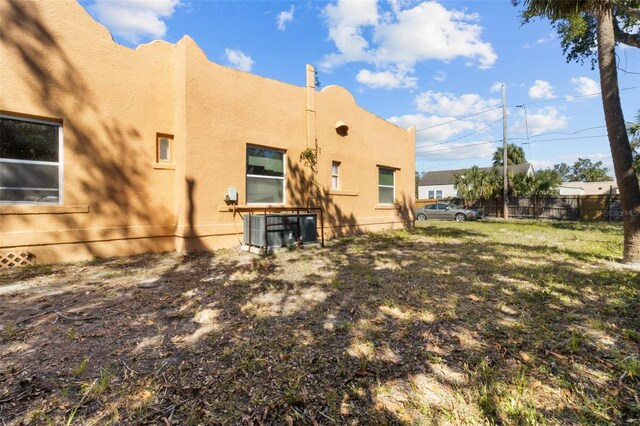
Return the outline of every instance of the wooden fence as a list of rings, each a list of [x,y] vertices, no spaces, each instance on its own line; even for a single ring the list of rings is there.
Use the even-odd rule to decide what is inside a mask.
[[[558,196],[526,197],[510,197],[508,205],[509,217],[516,218],[596,221],[622,221],[622,209],[619,196],[612,195]],[[458,198],[445,200],[469,208],[482,209],[487,217],[503,217],[503,203],[501,199],[481,200],[471,202]],[[436,200],[417,200],[417,206],[427,204]]]

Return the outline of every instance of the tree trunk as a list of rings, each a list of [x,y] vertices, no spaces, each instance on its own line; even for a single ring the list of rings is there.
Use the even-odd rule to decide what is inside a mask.
[[[598,57],[602,98],[608,137],[612,154],[615,173],[622,202],[624,227],[624,261],[628,263],[640,263],[640,188],[637,177],[633,168],[632,153],[627,133],[620,101],[616,64],[613,20],[611,8],[596,13],[597,25]]]

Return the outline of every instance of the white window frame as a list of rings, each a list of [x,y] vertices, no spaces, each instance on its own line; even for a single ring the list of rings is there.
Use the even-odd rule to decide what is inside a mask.
[[[436,190],[435,193],[435,197],[439,199],[442,198],[443,198],[443,191],[441,190]]]
[[[4,159],[0,158],[0,163],[10,163],[40,165],[58,166],[58,202],[21,201],[10,201],[0,200],[0,204],[18,204],[41,205],[60,205],[64,204],[64,185],[63,172],[64,168],[63,131],[63,122],[57,121],[27,117],[18,116],[9,114],[0,114],[0,118],[5,118],[19,121],[23,121],[58,126],[58,162],[26,160]],[[29,188],[36,190],[52,190],[49,188]],[[24,188],[0,187],[0,189],[22,189]]]
[[[433,190],[429,190],[428,193],[428,199],[432,199],[435,198],[435,191]]]
[[[256,205],[260,206],[275,205],[286,205],[286,176],[287,178],[286,169],[286,151],[284,150],[274,148],[255,145],[246,145],[245,150],[245,199],[247,205]],[[250,174],[246,172],[248,164],[248,157],[247,152],[248,148],[254,148],[263,149],[271,151],[281,152],[283,156],[283,177],[271,176],[267,176]],[[282,180],[283,195],[283,199],[282,203],[264,203],[248,202],[248,177],[264,179],[269,179]]]
[[[378,189],[382,187],[383,188],[392,188],[393,190],[393,202],[389,203],[383,203],[380,201],[379,190],[378,193],[378,204],[385,205],[394,205],[395,203],[396,196],[395,185],[395,177],[397,169],[391,168],[390,167],[378,166]],[[384,169],[392,172],[393,180],[393,184],[392,186],[386,185],[380,185],[379,181],[380,171]]]
[[[341,188],[340,169],[341,163],[337,161],[332,161],[331,178],[331,189],[335,190],[339,190]],[[334,173],[334,166],[336,169],[337,173]],[[334,187],[334,179],[335,177],[336,184]]]

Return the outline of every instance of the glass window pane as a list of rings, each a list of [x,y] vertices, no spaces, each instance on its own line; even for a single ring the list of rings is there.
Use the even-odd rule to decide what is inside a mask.
[[[429,191],[428,194],[428,198],[434,198],[434,191]]]
[[[58,187],[59,169],[58,165],[46,165],[0,162],[0,187],[25,188],[45,188],[57,191]]]
[[[247,177],[247,203],[281,204],[284,202],[283,191],[283,179],[268,179],[256,177]]]
[[[338,175],[339,173],[339,163],[334,162],[333,164],[332,162],[332,174],[334,175]]]
[[[438,198],[442,198],[442,192],[443,191],[439,190],[437,191],[436,192],[436,197]]]
[[[12,119],[4,117],[0,119],[0,158],[37,161],[43,161],[58,162],[58,136],[59,126]]]
[[[159,138],[158,145],[158,155],[159,161],[170,161],[170,140],[167,138]]]
[[[0,189],[0,200],[7,202],[24,202],[55,203],[59,203],[58,191],[57,189],[53,190],[43,190],[21,189]]]
[[[393,188],[381,187],[379,187],[379,203],[382,204],[393,204],[394,202],[394,192]]]
[[[336,176],[332,176],[332,189],[338,189],[338,177]]]
[[[394,171],[390,169],[380,168],[379,169],[379,185],[393,186],[394,184]]]
[[[284,165],[283,163],[284,153],[280,151],[269,150],[264,148],[248,147],[247,150],[247,174],[267,176],[271,176],[284,177]]]

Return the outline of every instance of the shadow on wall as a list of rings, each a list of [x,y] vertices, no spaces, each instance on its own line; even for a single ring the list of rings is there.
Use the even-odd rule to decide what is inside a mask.
[[[324,211],[325,230],[326,236],[331,237],[343,234],[351,234],[357,232],[358,228],[356,219],[353,213],[346,214],[327,194],[328,191],[326,187],[319,187],[320,197],[315,196],[316,191],[311,176],[309,169],[297,162],[292,161],[287,156],[287,168],[290,178],[287,183],[290,185],[292,198],[291,203],[293,205],[316,207],[321,207]]]
[[[86,253],[92,256],[104,256],[101,250],[89,241],[128,239],[126,252],[140,252],[154,249],[154,241],[132,233],[130,226],[159,225],[174,224],[173,213],[165,209],[150,211],[149,176],[145,169],[151,169],[143,154],[141,132],[136,128],[111,115],[97,103],[102,94],[94,92],[73,59],[57,41],[33,3],[14,0],[7,0],[0,39],[9,51],[17,55],[23,62],[16,67],[26,87],[25,96],[31,96],[34,104],[40,105],[40,109],[64,120],[64,146],[67,164],[64,172],[67,204],[90,204],[90,214],[62,214],[50,216],[60,230],[70,230],[73,240],[81,242]],[[14,219],[22,222],[21,228],[28,229],[32,221],[32,216],[22,215]],[[87,228],[97,228],[90,233]],[[26,113],[31,111],[15,111]]]
[[[351,213],[347,213],[335,202],[329,194],[329,188],[325,186],[319,187],[320,196],[316,198],[314,185],[312,181],[310,171],[298,162],[293,161],[287,156],[287,168],[290,178],[287,183],[290,185],[292,198],[291,203],[293,205],[316,207],[317,206],[322,207],[324,211],[325,232],[328,237],[333,237],[343,235],[349,235],[363,232],[363,228],[359,227],[356,217]],[[396,202],[396,207],[395,211],[398,217],[403,221],[405,225],[412,225],[413,221],[413,210],[411,197],[402,192]]]

